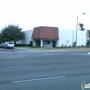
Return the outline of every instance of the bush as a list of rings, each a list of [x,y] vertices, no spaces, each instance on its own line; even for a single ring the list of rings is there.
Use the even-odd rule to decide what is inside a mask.
[[[83,47],[84,47],[84,45],[80,46]]]
[[[64,45],[63,45],[59,48],[64,48]]]
[[[77,46],[76,45],[76,41],[74,42],[73,43],[73,47]]]
[[[32,47],[33,46],[33,42],[31,40],[29,45],[28,43],[29,48],[30,47]]]
[[[33,45],[29,44],[26,46],[33,47],[31,46]]]
[[[68,47],[71,48],[71,46]]]
[[[27,44],[17,44],[14,46],[19,46],[19,47],[23,46],[27,46]]]
[[[80,48],[82,46],[77,46]]]
[[[88,40],[86,44],[86,47],[90,47],[89,44],[90,46],[90,40]]]
[[[31,46],[34,48],[42,48],[39,46]]]
[[[65,44],[65,49],[67,47]]]

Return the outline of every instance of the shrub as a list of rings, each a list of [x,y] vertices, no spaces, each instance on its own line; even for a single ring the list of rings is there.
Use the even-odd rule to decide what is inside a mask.
[[[65,44],[65,49],[67,47]]]
[[[60,47],[63,48],[65,46],[63,45]]]
[[[71,46],[68,47],[71,48]]]
[[[32,47],[32,44],[28,44],[27,46]]]
[[[42,48],[39,46],[31,46],[34,48]]]
[[[82,44],[81,47],[84,47]]]
[[[73,43],[73,47],[77,46],[76,45],[76,41],[74,42]]]
[[[90,44],[90,40],[88,40],[86,44],[86,47],[89,47]]]
[[[80,48],[82,46],[77,46]]]
[[[20,47],[23,46],[27,46],[27,44],[17,44],[15,45]]]

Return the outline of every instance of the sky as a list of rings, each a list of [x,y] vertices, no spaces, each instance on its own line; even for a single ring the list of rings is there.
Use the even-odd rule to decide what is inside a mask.
[[[0,0],[0,29],[2,29],[4,27],[9,25],[10,24],[19,25],[19,27],[20,27],[24,30],[29,30],[35,28],[33,27],[42,26],[53,26],[65,29],[76,29],[76,25],[77,17],[80,13],[81,15],[78,18],[78,20],[79,22],[84,24],[85,28],[86,29],[90,29],[90,0]],[[81,14],[81,13],[85,13],[85,15]]]

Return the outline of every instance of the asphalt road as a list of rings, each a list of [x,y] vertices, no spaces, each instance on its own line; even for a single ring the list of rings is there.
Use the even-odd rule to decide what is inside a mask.
[[[90,55],[88,55],[88,51],[64,51],[46,50],[30,50],[16,49],[12,50],[8,49],[0,49],[0,90],[82,90],[81,87],[81,85],[83,82],[90,83]]]

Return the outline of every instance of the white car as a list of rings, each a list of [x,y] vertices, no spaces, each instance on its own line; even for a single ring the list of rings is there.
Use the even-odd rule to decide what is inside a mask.
[[[14,42],[4,42],[2,47],[5,48],[10,48],[14,49]]]

